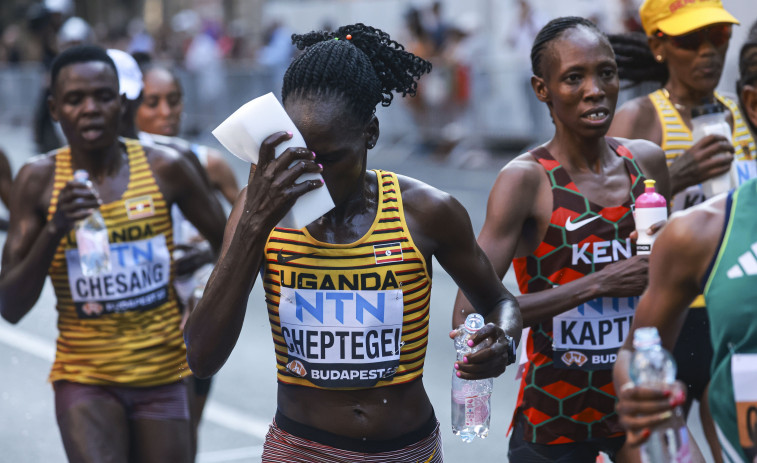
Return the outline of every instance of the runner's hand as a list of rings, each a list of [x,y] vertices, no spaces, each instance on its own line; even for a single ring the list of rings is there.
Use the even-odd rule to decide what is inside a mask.
[[[245,214],[252,214],[260,218],[272,228],[278,223],[291,208],[299,197],[310,191],[323,186],[323,182],[317,179],[297,182],[298,177],[306,173],[322,173],[322,167],[315,162],[315,154],[310,150],[304,147],[291,147],[287,149],[276,159],[274,150],[276,146],[287,140],[291,139],[292,134],[287,132],[279,132],[266,138],[260,147],[258,164],[251,166],[245,205]]]
[[[720,135],[708,135],[700,140],[676,159],[669,167],[673,195],[687,188],[727,172],[733,159],[734,148],[727,138]]]
[[[620,260],[606,266],[594,274],[599,280],[600,290],[600,294],[607,296],[622,297],[638,296],[642,294],[647,285],[648,279],[648,255],[634,256],[629,259]]]
[[[647,230],[647,235],[653,236],[657,234],[664,226],[667,222],[667,220],[662,220],[650,226]],[[634,230],[629,234],[629,238],[634,242],[638,239],[638,231]]]
[[[72,229],[77,222],[87,217],[96,209],[100,206],[102,202],[97,195],[94,189],[86,183],[70,180],[61,190],[58,197],[58,204],[54,215],[52,221],[58,231],[65,233]]]
[[[629,382],[622,386],[618,394],[618,401],[616,405],[616,411],[622,424],[628,433],[626,443],[636,447],[648,439],[653,428],[659,425],[672,417],[675,408],[684,404],[686,399],[685,386],[682,382],[677,381],[665,390],[660,390],[636,386]]]
[[[510,358],[508,337],[503,329],[493,323],[488,323],[470,338],[474,346],[482,346],[481,350],[466,355],[462,361],[456,361],[454,366],[460,378],[468,380],[489,378],[501,375],[509,364],[513,363],[514,358]],[[462,327],[449,333],[450,337],[454,339]]]

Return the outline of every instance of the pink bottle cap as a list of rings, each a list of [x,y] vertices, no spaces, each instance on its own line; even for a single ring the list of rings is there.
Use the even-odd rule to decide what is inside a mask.
[[[666,207],[666,201],[663,196],[656,192],[655,187],[655,180],[649,179],[644,180],[645,186],[645,193],[639,196],[636,200],[635,204],[636,208],[647,208]]]

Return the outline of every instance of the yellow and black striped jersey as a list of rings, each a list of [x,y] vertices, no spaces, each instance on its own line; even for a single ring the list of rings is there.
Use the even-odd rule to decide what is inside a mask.
[[[412,381],[422,375],[428,339],[431,280],[425,259],[413,241],[406,224],[399,184],[395,173],[376,171],[379,189],[377,214],[368,232],[357,241],[347,244],[334,244],[318,241],[304,228],[299,230],[275,228],[269,236],[266,246],[263,278],[269,317],[275,348],[279,382],[319,388],[341,388],[358,389],[387,386]]]
[[[136,386],[150,386],[173,383],[190,374],[186,361],[186,352],[180,329],[180,315],[172,285],[173,275],[171,255],[174,246],[170,213],[156,182],[142,146],[135,140],[123,140],[128,155],[129,179],[127,188],[120,199],[100,206],[100,210],[108,230],[110,249],[111,271],[92,277],[84,276],[81,269],[75,231],[71,231],[61,240],[49,269],[57,300],[59,334],[55,359],[49,381],[66,380],[79,383]],[[70,149],[66,147],[56,151],[54,185],[46,220],[51,220],[56,210],[60,191],[73,176]]]

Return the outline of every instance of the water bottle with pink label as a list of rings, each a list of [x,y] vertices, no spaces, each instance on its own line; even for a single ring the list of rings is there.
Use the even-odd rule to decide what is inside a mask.
[[[453,369],[451,406],[452,410],[452,430],[455,435],[459,435],[464,442],[472,442],[476,437],[483,438],[488,437],[491,414],[491,395],[493,388],[493,378],[478,380],[465,380],[458,377]],[[460,333],[455,339],[455,345],[457,352],[457,360],[462,363],[463,357],[482,348],[481,344],[470,348],[467,343],[470,337],[486,324],[481,314],[473,313],[468,316]]]
[[[635,227],[638,234],[638,238],[636,242],[636,250],[638,255],[646,255],[651,253],[652,246],[656,236],[648,234],[648,229],[653,225],[659,222],[663,222],[667,220],[668,210],[665,198],[655,191],[655,180],[648,179],[644,180],[645,186],[645,192],[636,199],[634,210]]]

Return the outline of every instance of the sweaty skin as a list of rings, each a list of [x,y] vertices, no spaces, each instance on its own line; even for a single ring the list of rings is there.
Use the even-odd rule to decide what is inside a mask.
[[[351,243],[365,234],[374,220],[377,209],[378,187],[375,173],[366,171],[367,148],[373,146],[379,135],[378,120],[374,117],[365,125],[350,119],[347,105],[337,97],[302,98],[290,97],[284,106],[308,145],[307,149],[290,148],[273,160],[273,147],[291,136],[283,132],[272,135],[261,145],[259,165],[234,207],[227,226],[222,254],[202,300],[190,317],[185,331],[190,365],[195,373],[205,376],[215,373],[225,361],[238,338],[250,291],[262,263],[262,253],[268,233],[283,216],[298,196],[322,185],[318,181],[294,182],[304,172],[321,172],[337,207],[306,228],[315,239],[332,243]],[[478,333],[477,343],[489,338],[494,344],[471,362],[468,378],[494,377],[503,372],[508,361],[504,333],[519,339],[521,322],[517,304],[495,275],[486,257],[476,244],[467,212],[459,203],[447,194],[416,180],[399,176],[407,224],[414,241],[428,263],[434,256],[491,323]],[[419,428],[430,416],[432,409],[421,379],[407,384],[360,390],[327,390],[279,384],[277,404],[282,413],[298,422],[346,437],[373,439],[392,439]]]

